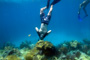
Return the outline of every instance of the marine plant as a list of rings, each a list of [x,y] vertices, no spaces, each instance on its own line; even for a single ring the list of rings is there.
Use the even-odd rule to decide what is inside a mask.
[[[31,43],[31,41],[27,41],[27,40],[23,42],[20,44],[20,49],[25,48],[31,49],[30,45]]]

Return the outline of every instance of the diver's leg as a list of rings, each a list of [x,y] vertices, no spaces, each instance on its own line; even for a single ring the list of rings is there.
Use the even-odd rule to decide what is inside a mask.
[[[51,5],[50,9],[47,15],[48,15],[50,21],[52,11],[53,9],[53,5]],[[46,35],[47,35],[52,32],[50,31],[52,30],[49,30]]]
[[[53,9],[53,5],[51,5],[50,9],[47,15],[50,16],[51,16],[52,11]]]
[[[40,14],[44,13],[42,12],[48,7],[46,6],[40,9]]]
[[[88,16],[87,12],[85,8],[87,7],[85,6],[84,5],[83,9],[85,13],[85,16]]]
[[[87,2],[86,2],[83,8],[84,11],[86,16],[88,16],[86,9],[85,10],[86,6],[90,3],[89,1]]]
[[[83,3],[81,3],[79,7],[78,15],[80,15],[80,12],[83,5]]]

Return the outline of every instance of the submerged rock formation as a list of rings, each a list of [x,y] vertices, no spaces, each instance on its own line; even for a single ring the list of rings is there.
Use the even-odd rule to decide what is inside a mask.
[[[44,59],[48,60],[44,57],[50,57],[54,55],[55,55],[56,50],[55,49],[55,48],[52,43],[51,43],[47,41],[45,41],[41,40],[37,42],[35,47],[28,53],[26,54],[25,59],[28,60],[34,60],[32,59],[36,58],[40,60],[44,60]]]

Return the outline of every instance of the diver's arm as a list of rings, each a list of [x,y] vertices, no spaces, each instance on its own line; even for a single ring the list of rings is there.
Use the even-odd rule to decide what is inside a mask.
[[[39,31],[39,30],[36,26],[35,29],[38,33]]]
[[[47,34],[51,33],[51,31],[50,29],[47,33]]]

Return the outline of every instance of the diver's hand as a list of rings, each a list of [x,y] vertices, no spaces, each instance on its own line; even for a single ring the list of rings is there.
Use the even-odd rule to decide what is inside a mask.
[[[49,33],[47,34],[51,33],[51,31],[50,29],[47,33]]]
[[[39,31],[39,30],[36,26],[35,29],[38,33]]]

